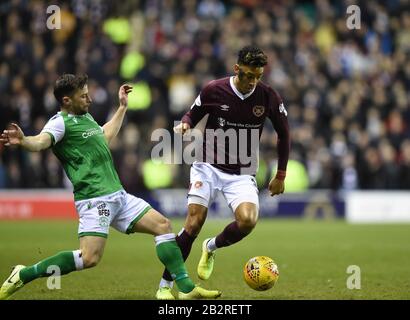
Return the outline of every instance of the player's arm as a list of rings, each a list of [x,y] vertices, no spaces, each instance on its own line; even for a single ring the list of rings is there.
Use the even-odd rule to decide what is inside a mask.
[[[195,126],[208,112],[206,107],[201,100],[206,99],[206,94],[207,96],[209,91],[206,87],[198,96],[188,112],[181,118],[181,123],[174,127],[174,132],[184,134],[191,128],[195,127]]]
[[[132,87],[128,85],[122,85],[119,90],[119,100],[120,104],[117,110],[111,119],[107,123],[103,125],[104,134],[108,144],[109,144],[114,137],[116,137],[122,125],[123,121],[128,105],[128,94],[132,91]]]
[[[287,112],[280,97],[278,95],[277,102],[278,100],[277,106],[273,107],[270,118],[278,137],[277,143],[278,157],[278,169],[276,175],[271,180],[268,187],[271,196],[283,193],[285,188],[284,182],[286,175],[286,170],[289,157],[290,145],[290,139],[288,122],[287,117]]]
[[[47,133],[43,132],[35,136],[25,136],[23,132],[20,127],[16,124],[12,123],[11,125],[11,129],[7,130],[4,130],[1,136],[0,141],[6,145],[4,146],[20,146],[25,149],[29,151],[34,152],[40,151],[49,148],[52,144],[52,140],[51,136]]]

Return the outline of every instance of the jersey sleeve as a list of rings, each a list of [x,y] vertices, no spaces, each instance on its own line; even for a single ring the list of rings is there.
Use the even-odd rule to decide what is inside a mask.
[[[181,121],[183,123],[188,123],[191,128],[195,127],[198,123],[205,115],[209,113],[208,101],[209,101],[212,89],[209,83],[200,93],[195,100],[190,109],[182,118]]]
[[[44,127],[41,132],[42,133],[49,133],[52,139],[52,144],[54,145],[56,144],[63,139],[65,132],[65,126],[63,117],[59,115],[56,115],[50,119]]]
[[[276,132],[278,136],[277,148],[278,156],[278,170],[286,171],[289,156],[290,146],[290,139],[288,122],[287,117],[287,111],[285,107],[282,99],[279,94],[275,91],[271,89],[270,95],[270,99],[269,112],[268,116],[271,121]]]

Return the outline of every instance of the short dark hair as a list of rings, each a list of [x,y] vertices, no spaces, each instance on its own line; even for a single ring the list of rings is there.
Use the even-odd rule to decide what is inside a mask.
[[[57,101],[62,104],[63,102],[62,100],[64,96],[69,96],[73,94],[78,89],[82,89],[86,84],[88,80],[88,75],[85,74],[83,75],[63,74],[57,79],[55,84],[53,93]]]
[[[253,46],[245,46],[240,51],[239,50],[237,63],[240,64],[248,66],[257,67],[264,67],[267,63],[267,57],[262,50],[257,47]]]

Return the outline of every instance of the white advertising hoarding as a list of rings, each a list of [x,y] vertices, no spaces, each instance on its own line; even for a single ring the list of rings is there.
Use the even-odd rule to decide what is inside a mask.
[[[392,191],[355,191],[346,193],[345,198],[346,203],[345,212],[347,221],[351,223],[410,223],[410,192]]]

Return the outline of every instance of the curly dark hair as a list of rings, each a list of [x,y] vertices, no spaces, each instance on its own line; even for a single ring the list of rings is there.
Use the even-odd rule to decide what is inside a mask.
[[[86,74],[77,76],[72,74],[62,74],[56,81],[53,92],[55,97],[58,102],[62,104],[63,102],[62,100],[64,96],[70,96],[78,89],[82,89],[86,84],[88,80],[88,75]]]
[[[264,67],[267,63],[267,57],[262,50],[257,47],[253,46],[245,46],[240,51],[239,50],[237,63],[240,64],[248,66],[257,67]]]

